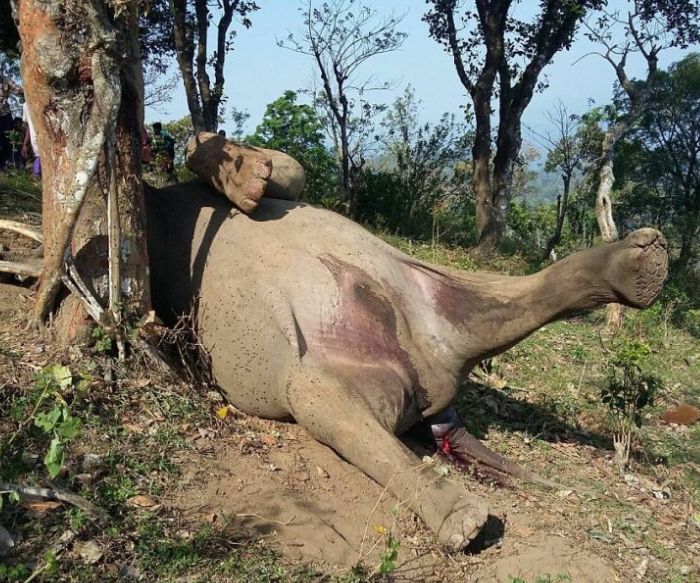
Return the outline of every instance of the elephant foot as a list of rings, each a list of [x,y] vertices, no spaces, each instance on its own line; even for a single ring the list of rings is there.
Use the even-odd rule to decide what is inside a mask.
[[[236,148],[240,150],[236,158],[236,163],[238,183],[228,190],[225,194],[239,209],[246,213],[251,213],[256,209],[260,200],[266,193],[268,186],[268,182],[272,172],[272,161],[268,158],[253,149],[237,144],[231,144],[230,149]]]
[[[488,518],[488,508],[486,504],[475,496],[470,496],[456,483],[446,481],[435,489],[431,494],[430,508],[423,508],[420,514],[429,528],[436,532],[441,544],[451,551],[460,551],[467,547],[472,540],[477,537]]]
[[[624,239],[607,247],[610,252],[608,264],[608,281],[619,298],[621,303],[637,308],[645,308],[652,304],[657,297],[667,276],[668,257],[666,240],[660,232],[650,228],[645,228],[633,232]]]
[[[237,208],[248,214],[256,209],[260,200],[266,193],[273,168],[272,160],[266,153],[259,149],[242,144],[230,142],[223,137],[209,132],[199,132],[187,145],[186,161],[188,168],[214,188],[226,196]]]

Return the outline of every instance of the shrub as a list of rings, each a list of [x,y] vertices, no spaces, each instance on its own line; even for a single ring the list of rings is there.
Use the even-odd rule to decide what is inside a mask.
[[[661,380],[648,372],[650,349],[647,345],[635,339],[627,339],[620,342],[614,351],[608,363],[608,379],[601,391],[602,402],[607,406],[614,432],[615,461],[621,472],[629,463],[632,438],[637,428],[641,426],[643,410],[652,405],[656,394],[661,387]]]

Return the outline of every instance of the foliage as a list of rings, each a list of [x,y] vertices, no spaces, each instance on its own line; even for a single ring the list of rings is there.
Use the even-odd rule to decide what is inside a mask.
[[[309,0],[304,13],[304,31],[296,36],[292,33],[278,45],[313,58],[321,79],[322,88],[314,93],[314,103],[323,113],[324,123],[335,146],[340,164],[343,192],[348,211],[354,218],[357,208],[355,183],[368,157],[372,141],[373,127],[372,118],[384,107],[371,103],[367,98],[367,92],[390,87],[388,82],[376,84],[371,78],[362,80],[357,73],[360,67],[373,57],[397,50],[403,43],[407,35],[395,30],[401,19],[391,16],[379,20],[376,11],[356,0],[333,0],[314,7],[313,0]]]
[[[190,116],[186,116],[177,120],[168,121],[163,123],[163,129],[169,133],[175,140],[175,165],[184,165],[185,151],[187,143],[194,134],[194,130]]]
[[[234,127],[233,131],[230,136],[231,139],[243,141],[244,126],[245,126],[250,116],[248,112],[244,110],[240,110],[235,107],[230,107],[230,117]]]
[[[85,387],[85,378],[74,378],[69,368],[61,365],[47,365],[36,377],[34,391],[30,399],[16,403],[11,412],[12,417],[20,423],[18,429],[2,446],[3,451],[13,443],[26,429],[30,424],[39,429],[50,441],[44,456],[44,463],[51,478],[55,478],[65,466],[65,446],[79,434],[82,423],[80,419],[72,415],[64,394],[76,383],[78,387]]]
[[[464,176],[467,171],[466,159],[471,137],[467,124],[457,122],[454,115],[444,114],[437,124],[421,124],[418,119],[420,101],[416,99],[412,87],[407,87],[403,95],[397,99],[387,112],[382,122],[385,151],[379,159],[364,169],[357,180],[357,218],[374,228],[424,240],[428,239],[464,243],[472,240],[473,226],[469,221],[472,207]]]
[[[648,358],[652,351],[646,344],[634,339],[623,339],[616,347],[608,363],[608,380],[601,390],[601,399],[608,409],[614,429],[615,460],[621,471],[629,464],[632,436],[635,429],[642,425],[642,412],[653,404],[654,398],[661,386],[660,380],[648,371]]]
[[[102,326],[96,326],[92,331],[91,335],[94,342],[94,348],[97,352],[101,352],[105,353],[110,351],[113,347],[112,339]]]
[[[19,55],[17,50],[19,41],[19,34],[12,16],[12,7],[9,1],[0,2],[0,28],[3,32],[0,36],[0,52],[3,57],[13,60],[18,59]]]
[[[175,54],[175,46],[173,32],[173,17],[170,9],[169,0],[152,0],[147,3],[140,3],[142,11],[139,18],[139,39],[143,64],[145,69],[152,69],[162,75],[168,69],[169,61]]]
[[[519,197],[513,200],[507,220],[508,231],[506,239],[501,249],[505,252],[513,252],[519,250],[532,257],[540,257],[550,235],[555,229],[557,219],[556,206],[552,204],[530,207],[523,198]]]
[[[691,53],[665,71],[660,71],[650,98],[650,104],[641,117],[639,123],[626,143],[622,144],[615,171],[626,184],[624,203],[621,212],[628,229],[643,224],[653,224],[664,230],[677,253],[677,269],[687,269],[695,258],[700,256],[700,171],[697,164],[700,153],[700,53]]]
[[[254,133],[243,140],[250,144],[284,152],[296,159],[304,168],[306,175],[306,183],[302,199],[319,205],[326,197],[336,198],[338,189],[338,163],[325,145],[323,125],[315,109],[310,105],[297,103],[297,92],[287,90],[282,96],[267,106],[262,122],[257,127]]]
[[[700,338],[700,309],[691,309],[686,312],[685,316],[685,320],[688,330],[691,334],[697,338]]]
[[[400,547],[400,543],[392,534],[387,534],[385,542],[386,547],[380,557],[380,563],[378,569],[379,575],[385,575],[393,572],[396,568],[396,562],[398,558],[398,552]]]

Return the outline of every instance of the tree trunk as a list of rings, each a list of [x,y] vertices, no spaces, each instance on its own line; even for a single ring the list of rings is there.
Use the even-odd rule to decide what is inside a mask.
[[[491,97],[488,91],[485,95],[475,92],[473,99],[475,106],[476,132],[472,153],[473,160],[472,187],[476,202],[476,222],[478,238],[478,249],[480,253],[487,255],[493,252],[499,241],[498,226],[493,206],[491,166],[491,106],[487,97]]]
[[[611,243],[619,239],[619,234],[612,213],[612,207],[610,196],[614,183],[613,158],[616,135],[621,135],[621,129],[614,127],[607,131],[604,137],[602,151],[602,162],[598,172],[599,182],[596,198],[595,211],[598,226],[604,243]],[[613,335],[621,326],[623,310],[622,306],[618,304],[609,304],[606,310],[606,330]]]
[[[22,70],[26,97],[38,141],[42,164],[43,224],[45,243],[45,261],[36,300],[35,317],[41,321],[53,310],[62,279],[79,295],[88,312],[107,326],[118,324],[124,310],[140,315],[150,308],[142,186],[140,178],[140,135],[142,123],[142,91],[137,30],[138,3],[134,1],[116,18],[109,4],[100,0],[81,2],[77,0],[21,0],[19,5],[20,31],[23,45]],[[113,195],[112,234],[119,236],[112,251],[113,294],[110,298],[110,262],[106,197]],[[71,263],[75,260],[69,279],[64,278],[64,261]],[[112,318],[106,309],[108,302],[119,311]],[[66,317],[73,322],[77,321],[75,311]]]
[[[476,201],[476,221],[478,237],[478,249],[480,253],[487,255],[493,252],[497,246],[499,239],[497,229],[497,223],[493,206],[491,192],[491,180],[488,156],[481,155],[473,159],[472,187]]]
[[[199,97],[194,71],[194,33],[187,19],[187,0],[170,0],[169,4],[174,24],[173,31],[177,61],[183,80],[188,107],[191,117],[195,134],[206,130],[206,126]]]
[[[686,215],[685,225],[681,235],[681,245],[678,258],[676,262],[676,267],[682,272],[687,269],[693,256],[693,247],[697,242],[700,237],[700,226],[697,215],[693,217],[692,212]]]
[[[563,183],[563,194],[557,197],[557,220],[554,232],[549,240],[544,253],[544,259],[548,258],[560,241],[563,229],[563,225],[566,217],[571,180],[571,176],[567,174],[562,175]]]

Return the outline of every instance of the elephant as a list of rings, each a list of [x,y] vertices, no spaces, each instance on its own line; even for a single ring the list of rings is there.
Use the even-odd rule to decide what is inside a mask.
[[[545,484],[552,484],[489,450],[466,431],[452,407],[462,378],[479,362],[507,350],[545,324],[573,312],[615,302],[642,309],[654,303],[667,276],[667,244],[661,233],[652,229],[637,230],[618,242],[580,251],[532,275],[515,277],[483,272],[465,272],[432,265],[407,256],[353,222],[333,212],[291,200],[257,197],[246,215],[204,183],[195,181],[159,190],[147,189],[146,202],[152,297],[155,312],[167,323],[194,309],[196,334],[210,357],[213,376],[232,404],[247,414],[269,419],[294,421],[385,488],[418,515],[448,549],[464,549],[478,534],[488,517],[488,504],[424,463],[398,438],[413,427],[428,424],[440,446],[460,455],[475,458],[496,469]]]

